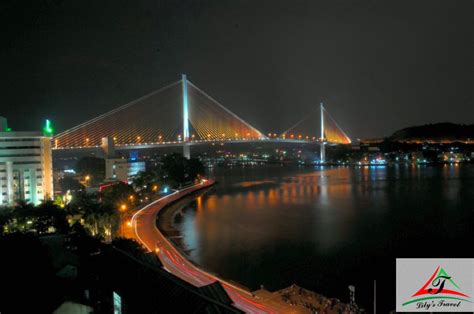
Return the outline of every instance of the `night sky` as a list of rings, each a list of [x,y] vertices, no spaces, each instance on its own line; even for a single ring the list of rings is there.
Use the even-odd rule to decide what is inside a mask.
[[[324,99],[331,114],[352,138],[385,136],[400,128],[414,125],[438,122],[474,123],[474,1],[274,1],[222,1],[166,1],[92,0],[70,1],[35,0],[23,1],[3,0],[0,5],[2,37],[0,54],[1,82],[0,115],[6,116],[14,130],[39,130],[44,118],[51,118],[59,130],[64,130],[179,79],[181,73],[187,73],[190,80],[244,119],[266,133],[285,130]]]

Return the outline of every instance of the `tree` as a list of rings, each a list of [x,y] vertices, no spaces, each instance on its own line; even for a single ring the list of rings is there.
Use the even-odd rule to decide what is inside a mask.
[[[66,211],[55,204],[50,200],[43,202],[35,209],[35,214],[37,218],[37,225],[43,227],[42,231],[47,232],[51,226],[54,228],[56,232],[61,233],[67,233],[69,229],[69,225],[67,219],[67,215]]]
[[[12,214],[13,208],[9,207],[1,207],[0,210],[0,236],[7,232],[8,230],[9,232],[8,227],[12,222],[13,217]]]
[[[72,192],[73,192],[85,189],[83,188],[85,187],[81,184],[80,184],[78,180],[72,177],[68,176],[65,177],[59,180],[59,184],[62,192],[64,193],[69,190]]]
[[[80,257],[86,257],[93,253],[98,251],[101,243],[99,238],[91,236],[87,229],[85,229],[83,225],[76,221],[71,227],[69,234],[69,248],[77,252]]]
[[[86,209],[83,215],[84,223],[86,227],[91,233],[94,236],[102,237],[109,240],[117,233],[120,222],[119,212],[116,208],[109,204],[105,203],[97,203],[87,208]]]
[[[203,164],[199,159],[195,158],[190,158],[188,161],[188,169],[189,175],[192,180],[193,181],[199,178],[205,174],[205,168]]]
[[[19,203],[14,209],[12,213],[13,222],[11,226],[12,231],[19,231],[23,232],[28,231],[32,231],[39,234],[50,233],[48,232],[66,233],[68,230],[68,223],[66,217],[66,211],[60,208],[51,201],[46,201],[35,207],[30,203],[27,204],[23,202]]]
[[[162,158],[161,175],[163,181],[175,187],[180,186],[184,184],[194,182],[195,179],[204,174],[204,167],[202,163],[197,159],[192,158],[188,160],[180,154],[175,153],[166,156]]]
[[[153,171],[141,171],[137,174],[133,180],[132,184],[135,190],[138,191],[147,190],[151,190],[155,185],[159,185],[159,178],[157,173]]]
[[[105,160],[100,158],[94,157],[82,157],[76,164],[76,171],[83,176],[90,175],[91,181],[96,183],[104,180],[105,176]]]
[[[71,202],[66,207],[70,213],[71,214],[83,214],[88,208],[92,207],[97,206],[98,201],[97,194],[95,193],[87,193],[86,191],[82,190],[77,192],[73,195]]]
[[[83,191],[76,193],[71,202],[67,207],[72,214],[81,214],[83,224],[92,236],[110,239],[116,235],[120,224],[120,216],[118,204],[122,198],[126,200],[130,193],[133,193],[133,189],[129,186],[125,184],[120,184],[119,187],[109,187],[101,196],[103,201],[100,201],[97,194],[87,193]]]
[[[134,189],[141,198],[152,198],[158,191],[160,187],[161,183],[159,177],[157,173],[153,171],[146,171],[142,172],[139,172],[132,182]]]
[[[121,182],[106,188],[102,193],[102,197],[103,203],[109,204],[109,205],[117,207],[123,204],[127,204],[130,200],[130,196],[134,196],[135,193],[133,187],[127,184]]]

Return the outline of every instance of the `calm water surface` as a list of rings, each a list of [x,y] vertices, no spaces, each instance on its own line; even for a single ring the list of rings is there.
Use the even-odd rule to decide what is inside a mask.
[[[184,208],[183,218],[173,223],[183,236],[183,245],[192,260],[206,269],[257,290],[262,283],[267,289],[276,290],[294,283],[328,296],[348,301],[348,284],[356,285],[356,301],[372,313],[372,280],[377,279],[377,307],[383,313],[395,308],[395,257],[473,257],[474,223],[474,166],[408,166],[316,169],[281,167],[214,169],[211,174],[220,182],[216,187]]]

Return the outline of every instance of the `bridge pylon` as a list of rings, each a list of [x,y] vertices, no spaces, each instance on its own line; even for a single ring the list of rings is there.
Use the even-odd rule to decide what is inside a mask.
[[[189,103],[188,96],[187,79],[185,74],[182,74],[182,97],[183,115],[182,113],[183,119],[183,142],[186,142],[183,146],[183,156],[188,159],[191,157],[190,146],[187,142],[189,142]]]
[[[325,149],[325,145],[324,126],[324,106],[322,101],[320,104],[320,116],[321,122],[320,124],[321,128],[320,141],[321,139],[320,150],[320,161],[321,163],[325,163],[326,159]]]

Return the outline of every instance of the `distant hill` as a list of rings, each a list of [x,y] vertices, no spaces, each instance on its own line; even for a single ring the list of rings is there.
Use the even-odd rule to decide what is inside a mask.
[[[474,142],[474,124],[466,125],[450,123],[437,123],[435,124],[431,124],[420,126],[415,126],[402,129],[393,133],[389,138],[391,141],[414,142],[423,142],[427,141],[436,142],[452,142],[459,141],[466,142],[464,141]]]

